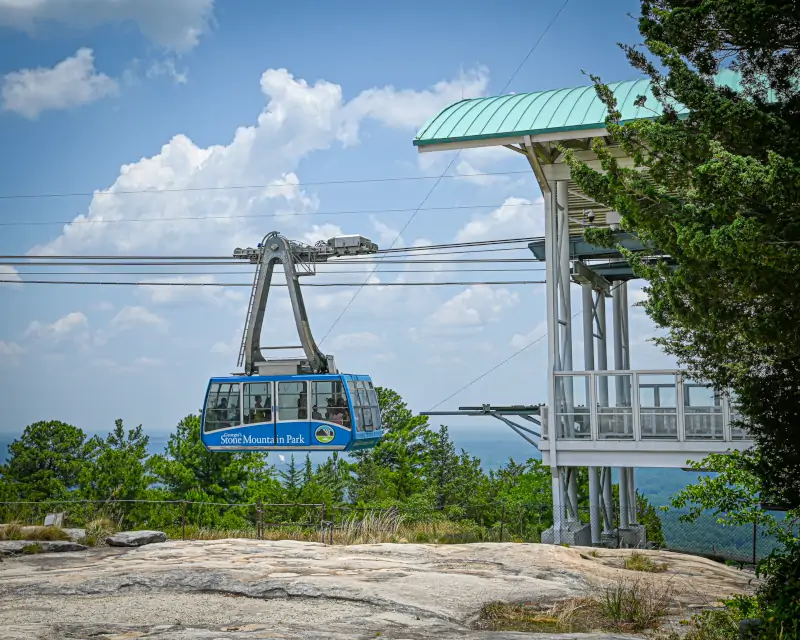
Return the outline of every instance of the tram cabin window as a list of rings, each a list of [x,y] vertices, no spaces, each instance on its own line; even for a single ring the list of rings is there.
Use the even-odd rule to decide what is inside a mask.
[[[215,383],[210,386],[206,407],[204,428],[205,432],[209,432],[241,425],[239,406],[239,383]]]
[[[244,405],[243,420],[245,424],[251,424],[268,422],[272,422],[272,397],[271,388],[272,384],[269,382],[261,383],[248,383],[244,384],[243,392],[244,396]]]
[[[354,416],[357,431],[372,431],[380,427],[380,417],[377,394],[371,382],[357,380],[355,381],[348,381],[348,386],[353,404]]]
[[[308,404],[307,381],[299,381],[297,382],[278,382],[278,421],[308,420]]]
[[[323,420],[351,428],[351,418],[343,383],[338,380],[312,381],[312,392],[311,407],[313,420]]]

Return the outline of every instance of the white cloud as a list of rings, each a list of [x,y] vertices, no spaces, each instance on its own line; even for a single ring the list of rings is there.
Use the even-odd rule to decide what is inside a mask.
[[[232,303],[243,303],[245,299],[245,292],[217,285],[217,277],[213,275],[180,275],[146,279],[141,281],[142,285],[138,287],[139,291],[150,298],[151,302],[158,304],[166,304],[179,302],[183,303],[192,301],[219,306]],[[173,286],[157,283],[175,283]]]
[[[106,23],[134,22],[144,36],[159,45],[179,51],[189,50],[198,44],[200,36],[209,29],[212,18],[214,0],[0,0],[0,24],[31,32],[44,23],[52,21],[80,28],[91,27]]]
[[[458,162],[455,167],[454,173],[464,176],[463,181],[472,183],[479,186],[486,187],[495,186],[509,183],[512,177],[505,175],[474,175],[479,174],[500,173],[498,166],[508,161],[518,160],[515,153],[500,146],[493,146],[470,149],[465,149],[460,153]]]
[[[82,312],[72,312],[51,323],[43,323],[39,321],[32,321],[24,333],[24,338],[31,338],[56,344],[71,340],[80,343],[85,343],[88,339],[88,319]]]
[[[221,342],[217,342],[211,347],[210,352],[216,354],[227,354],[233,351],[233,347],[232,344]]]
[[[313,224],[310,230],[305,233],[302,240],[308,244],[312,245],[321,240],[327,240],[335,236],[344,234],[339,226],[327,223],[321,225]]]
[[[282,69],[263,72],[260,85],[268,103],[253,125],[238,127],[228,144],[199,147],[185,135],[176,135],[154,155],[123,166],[111,187],[94,195],[87,212],[65,227],[59,237],[30,251],[33,255],[78,254],[102,250],[120,253],[184,250],[230,251],[237,246],[252,246],[263,234],[263,221],[242,216],[282,214],[276,225],[286,234],[307,232],[307,217],[294,215],[308,213],[318,208],[318,199],[304,191],[295,172],[302,159],[352,135],[363,117],[386,121],[379,111],[352,108],[343,98],[341,86],[322,80],[312,85]],[[279,187],[209,191],[197,191],[207,187],[249,184],[261,185],[281,181]],[[404,104],[411,104],[411,96],[416,95],[422,105],[421,110],[428,110],[431,92],[409,92],[404,93]],[[134,219],[162,219],[158,224],[123,225],[113,221]],[[116,192],[170,189],[169,193],[140,193],[134,198]],[[445,88],[449,83],[440,83],[436,90],[444,103],[451,98]],[[314,236],[324,237],[332,230],[322,225]],[[206,220],[163,220],[188,217],[210,217]]]
[[[543,202],[540,197],[535,203],[525,198],[515,197],[509,197],[504,202],[502,206],[488,213],[475,214],[468,223],[461,228],[456,235],[456,242],[465,242],[522,237],[536,237],[544,235],[544,215]]]
[[[7,265],[0,265],[0,280],[9,281],[0,283],[0,287],[19,288],[22,280],[18,272],[13,266]]]
[[[524,334],[516,333],[512,336],[510,343],[513,348],[518,349],[523,349],[538,339],[543,340],[547,332],[547,323],[544,321],[539,323],[529,332]]]
[[[15,342],[8,342],[0,341],[0,357],[4,358],[17,356],[23,353],[24,349],[20,345]]]
[[[167,77],[177,84],[186,84],[188,81],[188,69],[184,68],[183,71],[178,71],[174,60],[170,58],[161,61],[157,61],[151,64],[146,73],[147,78]]]
[[[104,357],[96,358],[91,361],[91,366],[116,374],[133,373],[142,371],[142,370],[155,368],[164,365],[166,361],[164,359],[141,356],[136,358],[131,362],[120,363],[110,358]]]
[[[463,98],[479,97],[485,94],[489,79],[488,70],[483,66],[465,73],[463,71],[455,81],[439,81],[429,89],[419,92],[411,90],[398,90],[391,86],[370,89],[363,92],[349,103],[346,108],[348,112],[348,126],[345,133],[345,140],[349,145],[358,141],[358,122],[367,117],[377,120],[390,127],[416,130],[443,108]]]
[[[158,358],[153,358],[142,356],[134,359],[133,363],[135,367],[142,368],[148,368],[160,366],[164,364],[164,359]]]
[[[6,74],[3,79],[2,90],[3,110],[12,111],[30,119],[36,119],[42,111],[66,109],[82,106],[106,97],[116,95],[119,89],[117,81],[95,70],[92,49],[80,48],[73,57],[69,57],[56,64],[53,68],[24,69]]]
[[[378,245],[380,249],[387,249],[391,248],[396,249],[406,247],[403,237],[399,234],[399,230],[393,228],[381,221],[373,217],[372,224],[378,235],[377,240],[373,239]]]
[[[380,337],[373,333],[366,331],[352,333],[340,334],[332,338],[329,344],[331,349],[335,352],[340,350],[344,351],[347,350],[367,348],[373,348],[381,342]]]
[[[121,331],[131,330],[140,327],[151,327],[161,331],[166,330],[167,326],[166,320],[142,306],[126,306],[117,313],[112,319],[109,324],[112,330]]]
[[[462,326],[479,325],[496,320],[503,311],[517,304],[519,298],[517,294],[503,288],[494,288],[487,286],[472,286],[457,294],[442,305],[430,318],[433,324]]]

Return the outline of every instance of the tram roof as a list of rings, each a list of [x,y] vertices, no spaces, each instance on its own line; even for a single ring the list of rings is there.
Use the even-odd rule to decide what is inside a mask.
[[[568,139],[574,137],[586,137],[591,130],[604,130],[607,108],[597,95],[593,84],[580,87],[461,100],[445,108],[428,120],[415,137],[412,143],[421,151],[428,151],[509,144],[521,142],[524,136],[538,137],[539,141]],[[623,122],[639,119],[651,119],[663,114],[662,106],[653,95],[649,78],[612,83],[608,85],[617,100],[617,108],[621,113]],[[715,77],[715,83],[741,91],[741,75],[729,69],[723,69]],[[679,114],[688,113],[688,109],[679,103],[676,107]],[[643,106],[636,106],[638,96],[646,97]]]

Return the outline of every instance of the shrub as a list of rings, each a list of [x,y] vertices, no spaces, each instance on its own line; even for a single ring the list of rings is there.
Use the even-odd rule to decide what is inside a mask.
[[[43,527],[37,527],[32,529],[24,535],[24,539],[30,540],[49,541],[66,541],[70,540],[69,535],[61,528],[53,526],[47,526]]]
[[[0,532],[0,539],[7,540],[18,540],[22,539],[22,528],[19,522],[12,522],[8,524],[5,524]]]
[[[634,550],[624,561],[624,567],[628,570],[655,573],[663,572],[667,570],[667,563],[656,563],[648,556]]]
[[[106,538],[112,535],[117,531],[116,527],[112,521],[106,518],[98,518],[87,523],[83,543],[89,546],[104,546]]]
[[[633,580],[621,579],[612,584],[603,587],[597,600],[604,618],[609,622],[622,629],[634,631],[654,628],[662,617],[666,615],[673,599],[673,591],[671,583],[662,580],[638,578]]]

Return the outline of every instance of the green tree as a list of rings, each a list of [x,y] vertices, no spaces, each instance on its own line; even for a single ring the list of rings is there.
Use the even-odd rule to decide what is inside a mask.
[[[185,500],[192,491],[201,493],[214,501],[234,503],[246,501],[250,483],[269,475],[263,455],[254,453],[209,452],[200,439],[200,416],[190,415],[179,422],[175,432],[170,436],[164,455],[153,456],[152,468],[158,480],[162,482],[173,497]]]
[[[599,94],[609,107],[608,134],[634,161],[635,168],[622,168],[603,142],[593,145],[605,173],[594,172],[565,149],[573,178],[589,196],[622,214],[621,225],[672,258],[673,268],[661,261],[651,264],[636,255],[626,254],[636,273],[648,281],[646,311],[668,334],[656,341],[690,370],[692,376],[735,391],[739,411],[757,447],[734,461],[758,479],[761,500],[792,509],[800,508],[800,439],[796,436],[797,408],[800,404],[800,221],[800,13],[797,4],[764,0],[642,0],[639,27],[647,50],[623,46],[632,65],[650,77],[654,95],[662,103],[664,116],[622,124],[612,93],[595,78]],[[795,538],[765,566],[771,577],[761,592],[767,635],[798,633],[797,577],[800,551]],[[741,90],[734,91],[714,82],[715,75],[728,63],[741,77]],[[720,484],[706,482],[692,497],[710,503]],[[587,232],[589,241],[613,244],[610,232]],[[673,104],[684,105],[689,113],[679,118]],[[742,502],[743,516],[753,511]]]
[[[27,426],[20,438],[9,445],[7,463],[0,468],[6,495],[17,500],[29,501],[62,500],[78,488],[80,474],[91,464],[99,443],[97,438],[88,439],[80,428],[58,421],[42,421]]]
[[[352,471],[351,492],[357,500],[363,500],[368,495],[375,499],[392,498],[402,500],[422,490],[423,486],[420,472],[425,453],[424,435],[428,430],[428,419],[424,416],[415,416],[398,393],[390,389],[377,387],[376,391],[378,396],[384,435],[379,444],[372,449],[354,452],[352,456],[355,461]]]
[[[345,494],[350,478],[350,466],[344,459],[340,458],[338,452],[334,451],[332,455],[323,464],[319,465],[316,474],[316,480],[321,486],[325,487],[330,491],[331,499],[334,503],[339,504],[343,502],[345,498]]]
[[[154,479],[148,472],[147,466],[149,437],[144,433],[141,425],[126,432],[121,419],[116,419],[114,428],[107,436],[105,440],[98,440],[97,448],[92,463],[83,466],[79,474],[80,492],[84,499],[93,501],[132,500],[141,499]]]
[[[295,500],[298,496],[303,484],[303,479],[301,471],[297,467],[295,460],[295,456],[292,454],[290,459],[290,463],[286,471],[281,471],[279,475],[283,481],[283,485],[289,500]]]
[[[765,499],[792,508],[800,505],[800,442],[795,433],[797,407],[800,403],[800,269],[800,70],[796,65],[800,14],[795,6],[761,0],[726,1],[644,0],[639,25],[647,48],[667,71],[663,74],[645,53],[635,47],[624,47],[633,66],[651,76],[654,94],[664,106],[664,116],[622,125],[611,91],[598,83],[599,93],[609,106],[608,133],[634,160],[636,168],[621,167],[601,141],[594,145],[606,174],[594,172],[567,151],[574,178],[589,196],[622,213],[622,228],[633,232],[674,259],[674,269],[659,261],[654,265],[627,253],[635,272],[648,281],[646,311],[668,334],[656,341],[699,378],[736,392],[739,408],[761,454],[740,459],[760,475]],[[730,60],[740,73],[743,90],[736,92],[712,81],[723,60]],[[610,234],[595,232],[586,235],[597,242],[611,243]],[[678,117],[670,101],[677,101],[689,110],[687,117]]]
[[[306,455],[302,477],[301,486],[304,487],[311,484],[314,480],[315,477],[314,472],[313,465],[311,461],[310,454],[307,453]]]

